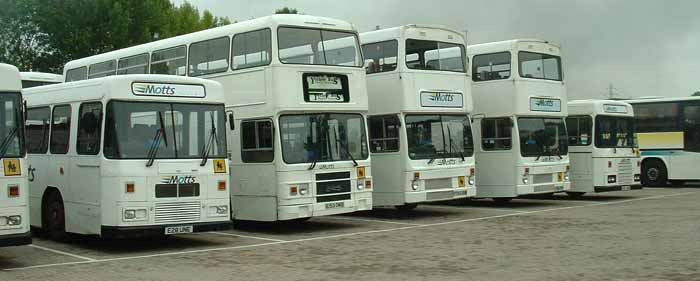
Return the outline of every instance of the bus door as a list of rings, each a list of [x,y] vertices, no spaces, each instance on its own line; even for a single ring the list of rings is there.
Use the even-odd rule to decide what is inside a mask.
[[[700,159],[700,102],[693,102],[682,105],[681,114],[681,119],[680,121],[684,136],[684,150],[681,157],[675,157],[673,165],[681,169],[675,169],[673,178],[682,179],[690,179],[697,178],[697,172],[693,169],[686,169],[682,167],[694,167]]]

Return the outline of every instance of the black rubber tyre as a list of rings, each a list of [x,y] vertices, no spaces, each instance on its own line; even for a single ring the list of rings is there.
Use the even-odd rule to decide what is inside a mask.
[[[644,162],[642,174],[643,185],[652,187],[657,186],[665,186],[668,184],[667,171],[665,166],[662,161],[656,160],[651,160]]]
[[[508,197],[500,197],[496,198],[492,198],[493,200],[494,201],[498,203],[509,203],[514,198]]]
[[[416,203],[407,203],[407,204],[395,206],[396,209],[402,212],[406,212],[411,211],[417,208],[418,204]]]
[[[566,192],[567,196],[569,196],[571,198],[578,199],[582,198],[585,193],[586,192]]]
[[[48,196],[46,203],[43,209],[42,207],[43,215],[43,227],[48,235],[51,239],[59,241],[63,241],[67,239],[67,234],[65,230],[65,211],[63,202],[61,196],[58,194],[54,193]]]
[[[685,183],[685,181],[679,180],[670,180],[670,184],[674,187],[682,187]]]

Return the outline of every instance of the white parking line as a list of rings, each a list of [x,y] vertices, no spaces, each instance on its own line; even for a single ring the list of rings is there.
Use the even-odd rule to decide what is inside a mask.
[[[96,260],[66,253],[65,254],[86,259],[83,261],[48,264],[15,268],[3,269],[6,271],[25,270],[30,269],[51,267],[67,265],[98,263],[127,260],[191,254],[230,250],[242,249],[274,245],[286,244],[329,239],[354,236],[397,231],[402,230],[422,228],[485,220],[500,218],[555,211],[599,206],[620,204],[639,201],[657,199],[680,196],[691,194],[697,194],[698,191],[645,197],[618,201],[572,206],[528,211],[523,211],[515,213],[459,220],[419,225],[409,225],[401,227],[379,230],[366,231],[333,235],[292,240],[280,241],[248,245],[194,250],[164,253],[147,255],[122,257]]]
[[[72,257],[80,259],[87,261],[97,261],[97,259],[95,259],[87,257],[69,253],[62,251],[40,246],[34,244],[30,244],[29,247],[31,247],[35,248],[54,253]]]
[[[345,216],[341,216],[335,215],[337,216],[325,216],[322,218],[327,219],[334,219],[343,220],[354,221],[367,222],[380,223],[393,224],[400,225],[419,226],[424,224],[408,223],[391,221],[385,220],[370,219],[351,217]]]
[[[259,237],[255,236],[251,236],[238,234],[221,232],[205,232],[208,233],[215,234],[225,236],[239,237],[244,238],[248,238],[253,239],[270,241],[277,242],[284,242],[288,240],[286,240],[276,239]]]

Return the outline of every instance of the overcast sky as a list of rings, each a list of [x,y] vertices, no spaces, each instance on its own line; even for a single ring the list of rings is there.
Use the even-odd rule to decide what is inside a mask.
[[[519,38],[537,38],[556,42],[562,45],[564,73],[571,99],[607,97],[607,86],[612,83],[618,97],[657,96],[688,96],[700,89],[700,1],[693,0],[659,1],[643,0],[528,0],[524,1],[516,0],[190,0],[189,2],[201,9],[208,9],[218,16],[225,16],[238,21],[272,14],[276,8],[287,6],[295,8],[306,14],[342,19],[356,24],[360,32],[372,30],[378,25],[383,28],[412,23],[435,24],[445,25],[460,30],[469,30],[469,44]],[[174,0],[176,4],[183,0]]]

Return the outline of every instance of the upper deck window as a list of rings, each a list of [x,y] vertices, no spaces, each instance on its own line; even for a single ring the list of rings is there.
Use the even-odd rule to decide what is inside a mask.
[[[511,52],[501,52],[499,53],[483,54],[474,56],[472,67],[472,77],[473,81],[485,81],[507,79],[511,76]]]
[[[522,51],[518,54],[519,58],[520,76],[524,78],[538,79],[562,81],[561,58],[557,56],[546,54],[527,52]]]
[[[149,53],[142,54],[133,56],[119,59],[118,64],[117,75],[133,74],[148,74]]]
[[[461,72],[465,72],[465,55],[464,46],[459,44],[447,43],[432,41],[409,39],[406,42],[406,64],[408,68],[413,69],[446,71]]]
[[[228,69],[229,51],[229,37],[223,37],[190,44],[189,55],[189,76],[193,77],[226,71]]]
[[[94,64],[89,67],[88,79],[91,79],[103,77],[114,75],[116,74],[116,61],[112,60],[108,61]]]
[[[240,34],[236,34],[233,38],[232,57],[232,69],[235,70],[267,65],[271,62],[271,33],[270,29],[264,29]]]
[[[365,68],[367,74],[377,73],[393,71],[397,68],[397,64],[398,42],[395,40],[366,44],[362,46],[362,49],[365,61]]]
[[[87,78],[87,67],[83,66],[78,68],[72,69],[67,71],[66,74],[65,82],[70,82],[75,81],[86,80]]]
[[[361,66],[361,58],[357,35],[351,32],[345,32],[306,28],[282,27],[278,31],[278,36],[279,58],[282,63],[287,64],[300,64],[323,65],[346,66],[357,67]]]
[[[150,66],[152,74],[164,74],[186,76],[186,54],[187,50],[185,45],[177,47],[155,51],[152,54],[151,62]]]

